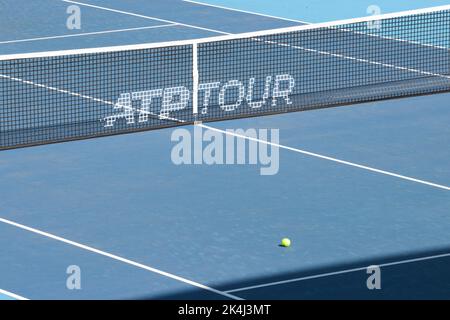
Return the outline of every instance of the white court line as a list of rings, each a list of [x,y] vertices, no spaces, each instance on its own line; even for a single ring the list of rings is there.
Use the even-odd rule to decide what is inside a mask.
[[[77,37],[94,35],[114,33],[143,30],[167,27],[177,26],[177,24],[165,24],[161,25],[142,27],[130,28],[124,29],[112,30],[92,32],[66,35],[53,36],[34,38],[14,40],[0,41],[0,44],[5,44],[16,43],[36,41],[47,40],[59,39],[64,38]]]
[[[155,44],[133,45],[124,46],[70,50],[57,51],[51,52],[45,52],[0,56],[0,60],[4,60],[37,57],[50,57],[71,54],[108,52],[112,51],[137,49],[158,47],[162,43]],[[450,76],[404,67],[349,56],[297,46],[293,46],[286,44],[269,41],[264,42],[280,46],[286,46],[305,51],[334,57],[344,59],[386,67],[404,71],[440,77],[449,79]],[[228,36],[198,39],[185,41],[177,41],[165,43],[165,45],[180,45],[183,43],[193,45],[206,42],[217,41],[225,39],[233,39],[237,36],[225,32],[209,29],[209,30],[217,33],[228,34]],[[19,81],[27,84],[36,85],[50,90],[73,95],[83,98],[91,99],[96,101],[105,103],[111,105],[115,104],[94,98],[52,87],[34,83],[21,79],[11,77],[7,75],[0,75],[2,77],[10,80]],[[372,21],[375,16],[362,18],[344,20],[340,22],[333,22],[322,24],[308,25],[278,29],[279,30],[304,30],[321,26],[333,26],[339,23],[354,21]],[[401,16],[403,14],[412,14],[434,12],[445,9],[450,9],[450,5],[444,6],[410,11],[377,16],[377,18],[384,18]],[[85,4],[69,0],[63,0],[61,1],[117,12],[144,17],[148,19],[157,20],[174,23],[176,22],[169,21],[117,10]],[[269,32],[273,32],[273,30],[268,31],[258,32],[237,35],[239,38],[245,35],[246,37],[251,35],[256,37]],[[199,27],[178,23],[178,25],[182,25],[197,28]],[[168,120],[179,121],[176,119],[167,117]],[[251,38],[254,40],[261,41],[257,38]]]
[[[252,286],[244,287],[229,290],[225,291],[228,293],[232,293],[249,290],[285,284],[315,279],[344,274],[367,270],[368,267],[362,267],[356,268],[343,270],[334,272],[326,273],[315,275],[296,278],[285,280],[261,284]],[[450,257],[450,253],[424,257],[412,259],[402,260],[394,262],[377,265],[371,265],[370,267],[376,266],[381,268],[386,267],[399,265],[412,263],[441,258]]]
[[[276,33],[284,33],[311,30],[317,30],[323,28],[327,28],[340,27],[345,24],[374,21],[421,14],[426,14],[446,10],[450,10],[450,5],[434,7],[429,8],[391,13],[380,15],[376,15],[350,19],[313,24],[259,31],[234,34],[217,30],[204,28],[186,24],[178,23],[181,26],[205,30],[216,33],[223,34],[220,36],[216,36],[192,39],[161,42],[119,46],[103,47],[83,49],[67,50],[61,50],[40,52],[0,55],[0,60],[7,60],[46,57],[51,57],[75,54],[83,54],[109,52],[169,47],[178,46],[183,46],[224,41],[240,39],[252,39]],[[177,23],[177,22],[131,13],[103,7],[100,7],[69,0],[60,0],[65,2],[88,6],[110,11],[136,16],[152,20],[156,20],[171,23]]]
[[[450,187],[406,176],[383,170],[378,169],[371,167],[354,163],[323,155],[291,147],[286,146],[255,138],[215,128],[199,123],[197,123],[198,126],[214,131],[224,134],[226,134],[256,142],[265,144],[292,151],[314,157],[350,166],[390,176],[405,180],[414,182],[445,190],[450,191]]]
[[[0,289],[0,294],[4,295],[17,300],[30,300],[24,297],[10,292],[2,289]]]
[[[450,76],[436,73],[429,72],[411,68],[399,66],[392,64],[379,62],[366,59],[358,58],[330,52],[313,49],[308,48],[299,46],[286,44],[273,41],[268,41],[256,39],[255,40],[264,42],[265,43],[283,47],[287,47],[317,54],[322,55],[330,56],[342,59],[348,60],[370,64],[404,71],[421,74],[429,76],[442,77],[440,78],[450,79]]]
[[[157,45],[158,47],[173,45],[179,44],[180,45],[197,43],[206,43],[240,39],[245,38],[252,38],[260,36],[271,35],[275,32],[280,33],[284,33],[319,29],[323,28],[338,27],[345,25],[358,23],[391,19],[396,18],[412,16],[422,14],[426,14],[443,11],[444,10],[450,10],[450,5],[445,5],[420,9],[411,10],[375,15],[326,22],[309,24],[265,30],[233,34],[213,29],[210,29],[168,20],[142,15],[134,13],[87,4],[70,0],[60,0],[62,1],[96,8],[144,18],[154,20],[171,23],[176,23],[187,27],[201,29],[217,33],[224,34],[221,36],[208,37],[190,40],[180,40],[168,42],[152,43],[151,45]]]
[[[99,6],[84,3],[70,0],[61,0],[64,2],[90,7],[107,11],[133,16],[146,19],[174,24],[178,24],[178,25],[201,30],[217,33],[228,35],[229,33],[222,32],[220,31],[202,27],[197,26],[178,22],[165,19],[158,18],[134,13],[115,9]]]
[[[250,11],[243,10],[217,5],[190,0],[181,0],[184,2],[207,6],[227,10],[245,13],[276,19],[305,24],[313,24],[313,23],[300,20],[292,19],[276,16],[263,14]],[[357,34],[389,40],[391,40],[424,46],[432,47],[442,49],[449,49],[442,46],[437,46],[429,44],[423,44],[419,42],[400,39],[384,36],[374,34],[359,32],[351,30],[348,30],[340,28],[336,28],[336,30],[350,32]]]
[[[320,54],[325,55],[334,56],[334,57],[362,62],[370,64],[379,65],[385,67],[427,75],[440,77],[450,79],[450,76],[443,75],[410,68],[402,67],[390,64],[383,63],[369,60],[365,59],[357,58],[340,54],[336,54],[329,52],[302,47],[301,46],[289,45],[272,41],[264,41],[265,43],[269,43],[281,46],[284,46],[292,48]],[[446,47],[428,44],[424,44],[420,43],[420,42],[383,36],[367,33],[360,32],[342,28],[333,27],[334,30],[358,34],[365,36],[377,38],[385,40],[390,40],[395,41],[401,43],[407,43],[420,46],[446,50],[449,49]],[[196,1],[188,0],[182,0],[188,2],[225,9],[236,11],[240,12],[241,10],[234,9],[218,6],[201,3]],[[289,21],[294,21],[306,24],[311,24],[306,22],[287,19]],[[269,16],[273,18],[284,19],[280,17]],[[248,13],[257,14],[251,12],[241,11]],[[254,40],[262,41],[258,39]]]
[[[235,300],[244,300],[241,298],[236,296],[207,286],[191,280],[145,265],[141,263],[130,260],[86,245],[61,237],[30,227],[18,223],[13,221],[2,218],[0,218],[0,222],[46,237],[87,251],[92,252],[135,267],[149,271],[174,280],[211,292],[222,296],[228,298]]]
[[[450,76],[404,67],[359,58],[323,51],[308,48],[269,41],[264,41],[264,42],[276,45],[290,47],[301,50],[334,57],[344,59],[386,67],[404,71],[445,78],[450,80]],[[120,47],[106,47],[101,50],[97,48],[77,50],[67,50],[52,52],[46,52],[26,54],[10,55],[9,59],[18,58],[48,56],[55,56],[73,53],[74,54],[80,53],[101,52],[109,52]],[[140,16],[149,19],[163,21],[178,25],[187,25],[171,21],[139,15],[132,13],[124,12],[113,9],[105,8],[68,0],[61,0],[63,1],[111,11]],[[73,94],[67,91],[39,84],[37,84],[38,86],[47,88],[47,89],[64,93]],[[34,84],[31,82],[13,78],[7,75],[0,75],[1,77],[30,84]],[[141,45],[132,45],[128,46],[120,46],[121,48],[136,49],[142,47]],[[189,43],[194,44],[203,42],[204,39],[198,39],[193,41],[189,41]],[[231,34],[217,30],[207,29],[210,31],[229,35]],[[428,9],[438,10],[443,7],[430,8]],[[79,94],[74,94],[76,95],[86,99],[86,97]],[[414,12],[421,12],[427,10],[415,10]],[[388,16],[394,15],[395,16],[400,13],[395,14],[388,14]],[[444,7],[450,9],[449,5]],[[103,103],[113,104],[109,102],[105,102]],[[195,26],[189,26],[190,27],[198,28]],[[256,38],[255,40],[261,41]],[[91,97],[87,97],[88,98],[93,99]],[[99,100],[94,98],[93,100]],[[175,43],[180,43],[176,41]]]
[[[6,75],[0,74],[0,78],[3,78],[9,80],[23,83],[29,85],[34,86],[56,92],[66,94],[72,96],[78,97],[83,99],[90,100],[104,104],[114,107],[117,105],[116,103],[102,99],[97,98],[89,96],[63,89],[58,88],[27,80]],[[140,114],[144,114],[156,117],[161,120],[167,120],[176,122],[181,123],[185,123],[185,120],[177,119],[172,117],[159,115],[150,111],[142,109],[135,109],[132,107],[128,107],[123,105],[120,107],[128,111],[135,112]],[[100,122],[105,119],[99,119]]]
[[[237,9],[223,6],[206,3],[197,1],[187,0],[181,0],[184,2],[200,5],[205,6],[217,8],[226,10],[244,13],[261,16],[264,17],[273,18],[275,19],[287,21],[301,23],[306,24],[310,24],[309,22],[293,19],[285,18],[277,16],[269,15],[250,11]]]
[[[127,50],[158,47],[162,43],[152,43],[154,44],[136,45],[131,45],[115,47],[92,48],[88,49],[65,50],[52,52],[46,52],[6,55],[0,56],[0,60],[18,59],[22,58],[59,56],[69,54],[92,53],[107,52],[119,50]],[[364,59],[323,51],[280,43],[268,41],[263,42],[272,43],[276,45],[290,47],[297,49],[324,55],[331,56],[384,67],[431,76],[435,76],[447,79],[450,79],[450,76],[410,68]],[[286,31],[303,30],[325,26],[330,27],[340,23],[348,23],[351,21],[371,21],[377,18],[379,19],[384,18],[401,16],[403,14],[415,14],[429,12],[434,12],[445,9],[450,9],[450,5],[437,7],[386,14],[378,16],[372,16],[360,18],[316,24],[277,29]],[[186,44],[195,45],[200,43],[224,40],[227,39],[233,39],[237,37],[247,37],[251,35],[257,38],[253,40],[261,41],[257,37],[267,33],[270,34],[273,30],[254,32],[235,35],[212,29],[207,30],[228,35],[225,36],[197,39],[185,41],[177,41],[165,43],[165,45]],[[172,21],[149,17],[127,12],[82,3],[70,0],[62,0],[62,1],[111,11],[140,16],[149,19],[158,20],[173,23],[178,23]],[[195,26],[179,23],[177,24],[196,28],[201,28]]]

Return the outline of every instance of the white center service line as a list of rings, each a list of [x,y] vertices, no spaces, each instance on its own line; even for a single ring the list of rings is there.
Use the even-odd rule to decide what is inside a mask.
[[[0,289],[0,294],[17,300],[30,300],[24,297],[10,292],[2,289]]]
[[[203,128],[218,132],[224,134],[232,135],[236,137],[269,145],[303,154],[314,157],[350,166],[373,172],[385,175],[394,177],[405,180],[414,182],[445,190],[450,191],[450,187],[448,186],[438,184],[427,181],[414,178],[383,170],[382,170],[367,166],[358,164],[351,162],[311,152],[304,150],[286,146],[255,138],[219,129],[206,125],[199,123],[195,124]]]
[[[77,37],[95,35],[124,32],[144,30],[151,29],[177,26],[177,24],[166,24],[160,25],[143,27],[129,28],[125,29],[111,30],[92,32],[75,34],[61,35],[57,36],[53,36],[34,38],[14,40],[5,41],[1,41],[0,44],[19,43],[26,42],[57,39],[64,38]]]
[[[141,263],[130,260],[86,245],[54,235],[53,234],[20,224],[16,222],[2,218],[0,218],[0,222],[46,237],[54,240],[59,241],[78,248],[101,255],[126,264],[142,269],[158,274],[162,276],[167,277],[180,282],[202,289],[233,300],[243,300],[243,299],[234,295],[215,289],[199,283],[173,274],[145,265]]]

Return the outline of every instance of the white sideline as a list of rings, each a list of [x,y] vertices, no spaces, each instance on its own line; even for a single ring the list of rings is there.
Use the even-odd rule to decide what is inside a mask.
[[[0,218],[0,222],[46,237],[54,240],[59,241],[78,248],[101,255],[126,264],[155,273],[192,286],[217,294],[230,299],[237,300],[243,300],[243,299],[234,295],[230,294],[224,292],[207,286],[199,283],[161,270],[112,254],[86,245],[54,235],[50,233],[46,232],[30,227],[18,223],[4,218]]]
[[[4,295],[17,300],[30,300],[26,298],[17,294],[12,293],[8,291],[1,289],[0,290],[0,294]]]
[[[303,150],[278,144],[263,140],[223,130],[208,126],[201,123],[195,124],[203,128],[218,132],[224,134],[226,134],[245,139],[265,144],[292,151],[310,156],[334,162],[342,164],[385,175],[395,177],[397,178],[414,182],[445,190],[450,191],[450,187],[406,176],[383,170],[377,169],[372,167],[366,166],[343,160]]]

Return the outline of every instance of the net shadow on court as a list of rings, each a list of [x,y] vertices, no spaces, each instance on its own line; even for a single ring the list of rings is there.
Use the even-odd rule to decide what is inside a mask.
[[[408,300],[412,299],[441,300],[450,298],[450,246],[436,249],[399,255],[386,256],[375,260],[361,260],[346,264],[338,264],[295,272],[280,274],[275,276],[256,278],[226,284],[215,287],[216,289],[227,292],[247,300],[317,300],[334,300],[347,299],[378,300],[391,299]],[[150,299],[172,300],[224,299],[224,297],[197,289],[154,297]],[[367,281],[370,276],[367,272],[369,266],[380,266],[381,289],[368,290]],[[260,285],[281,282],[282,283],[266,286]],[[137,298],[145,300],[146,296]],[[241,288],[249,289],[237,290]]]

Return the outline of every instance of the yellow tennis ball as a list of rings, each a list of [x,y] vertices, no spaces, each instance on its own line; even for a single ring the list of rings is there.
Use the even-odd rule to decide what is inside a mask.
[[[281,246],[285,247],[289,247],[291,244],[291,240],[287,238],[283,238],[281,241]]]

